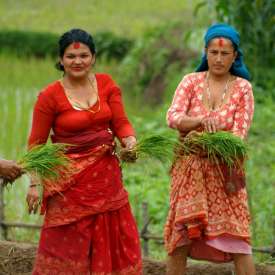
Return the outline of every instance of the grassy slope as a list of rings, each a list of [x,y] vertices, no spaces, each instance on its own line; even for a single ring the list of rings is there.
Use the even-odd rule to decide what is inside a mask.
[[[111,30],[118,34],[135,37],[141,35],[146,28],[159,24],[161,22],[177,18],[183,18],[187,21],[192,19],[190,11],[197,1],[192,1],[172,0],[174,1],[160,0],[156,1],[152,0],[140,1],[114,0],[81,0],[77,1],[67,0],[50,0],[44,1],[34,0],[14,1],[2,0],[0,3],[0,24],[1,28],[43,31],[49,31],[57,33],[61,33],[73,27],[80,27],[92,32]]]

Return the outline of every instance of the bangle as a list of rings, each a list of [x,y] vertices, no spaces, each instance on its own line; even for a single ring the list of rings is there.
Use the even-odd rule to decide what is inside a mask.
[[[28,186],[30,187],[35,187],[39,185],[40,184],[37,184],[33,183]]]

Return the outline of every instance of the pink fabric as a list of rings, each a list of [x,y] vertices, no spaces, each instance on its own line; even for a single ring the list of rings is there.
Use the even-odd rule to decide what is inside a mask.
[[[189,255],[190,257],[201,260],[210,260],[214,262],[228,262],[232,260],[232,253],[248,254],[252,254],[251,246],[242,240],[235,239],[231,237],[219,236],[212,240],[206,240],[204,239],[193,241],[191,247]]]
[[[176,229],[182,236],[181,240],[177,243],[177,247],[186,246],[190,246],[189,257],[200,260],[209,260],[215,262],[229,262],[233,260],[232,254],[236,253],[243,254],[252,254],[252,247],[248,243],[243,240],[238,238],[234,238],[233,236],[228,236],[224,235],[218,236],[212,239],[207,239],[204,237],[200,239],[191,240],[187,237],[186,228],[182,225],[177,225]]]
[[[246,242],[240,239],[236,239],[231,236],[230,237],[226,236],[219,236],[214,239],[206,241],[207,246],[208,245],[224,252],[233,253],[248,254],[252,254],[252,250],[250,245]]]

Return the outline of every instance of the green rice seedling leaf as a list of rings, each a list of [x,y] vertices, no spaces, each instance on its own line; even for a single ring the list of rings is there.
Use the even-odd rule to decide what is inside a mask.
[[[231,167],[240,164],[243,159],[247,158],[248,150],[247,146],[243,140],[229,132],[223,131],[213,133],[205,133],[191,132],[184,140],[182,147],[184,152],[188,154],[189,153],[207,156],[208,158],[217,162],[217,158],[221,162]]]
[[[174,157],[174,151],[177,146],[178,142],[177,143],[176,139],[171,136],[153,135],[150,135],[140,138],[136,145],[133,149],[136,153],[138,158],[149,158],[156,159],[164,163],[172,161]],[[123,161],[127,161],[127,158],[126,160]]]
[[[37,175],[42,180],[54,180],[58,178],[62,174],[66,173],[70,160],[65,153],[68,145],[59,143],[47,143],[49,144],[37,145],[31,148],[23,157],[18,160],[18,162],[22,167],[24,172]]]

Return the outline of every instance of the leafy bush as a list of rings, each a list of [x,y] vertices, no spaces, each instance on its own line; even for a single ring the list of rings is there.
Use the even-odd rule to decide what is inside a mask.
[[[152,29],[146,32],[142,38],[137,41],[132,49],[123,61],[121,68],[125,78],[124,85],[136,95],[144,99],[145,102],[154,104],[163,102],[164,92],[168,84],[172,80],[168,78],[175,72],[178,72],[193,58],[198,55],[192,50],[187,48],[186,43],[186,36],[190,32],[184,32],[183,23],[173,22],[157,28]]]
[[[58,54],[58,43],[59,35],[51,33],[46,33],[26,31],[10,30],[0,30],[0,42],[1,46],[0,51],[3,52],[8,52],[16,55],[20,57],[25,56],[34,56],[39,58],[43,58],[49,56],[56,58]],[[120,60],[127,54],[131,47],[133,43],[133,41],[127,38],[119,37],[110,32],[101,32],[94,35],[98,56],[103,56],[109,59],[115,59]]]
[[[23,31],[10,31],[0,30],[0,36],[1,52],[6,51],[10,53],[13,53],[18,56],[29,56],[42,57],[51,56],[56,57],[58,54],[57,47],[58,35],[50,33],[43,33]]]
[[[95,40],[97,52],[98,56],[104,56],[108,59],[110,59],[114,58],[120,60],[124,57],[125,57],[131,48],[133,44],[133,41],[127,38],[119,37],[115,35],[111,32],[102,32],[95,34],[94,38]]]

